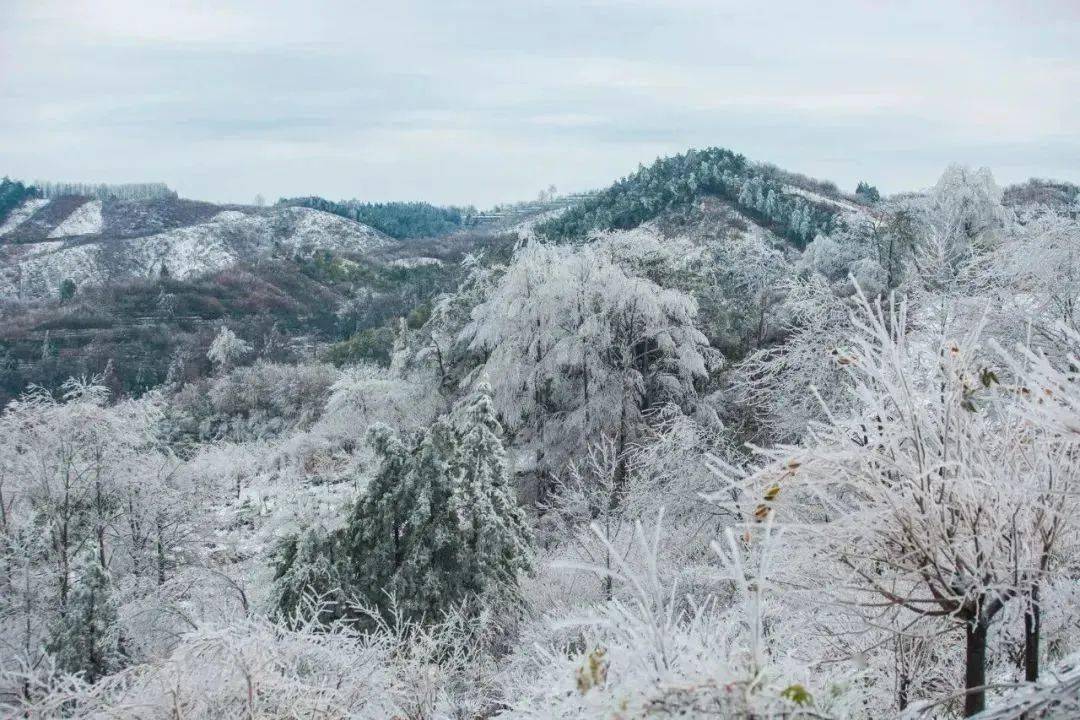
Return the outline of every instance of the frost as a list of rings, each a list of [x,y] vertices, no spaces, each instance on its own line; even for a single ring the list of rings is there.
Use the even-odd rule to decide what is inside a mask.
[[[99,241],[70,246],[39,245],[33,254],[9,255],[9,262],[0,269],[0,295],[31,297],[52,294],[63,279],[72,278],[78,285],[154,276],[165,266],[172,277],[180,279],[220,269],[276,251],[305,252],[323,249],[362,253],[390,242],[388,238],[370,227],[321,211],[305,208],[276,208],[266,213],[250,215],[231,210],[221,211],[209,221],[137,238],[111,239],[101,225],[101,201],[91,201],[81,206],[52,232],[50,238],[99,233],[105,236]]]
[[[11,212],[5,221],[0,227],[0,238],[18,227],[40,209],[47,205],[50,201],[47,199],[32,199],[27,201]]]
[[[101,233],[103,228],[102,201],[98,200],[91,200],[76,208],[66,219],[53,229],[47,237],[52,238],[86,235],[96,235]]]
[[[433,257],[417,256],[419,257],[400,258],[392,261],[388,264],[393,267],[399,267],[408,269],[427,266],[438,266],[444,264],[442,260]]]

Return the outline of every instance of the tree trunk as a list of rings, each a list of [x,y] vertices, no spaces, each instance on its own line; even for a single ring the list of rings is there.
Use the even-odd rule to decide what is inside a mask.
[[[985,709],[985,692],[983,688],[986,683],[986,652],[989,624],[986,620],[972,619],[966,624],[966,660],[965,687],[967,691],[965,698],[964,717],[971,717]]]
[[[1039,603],[1039,586],[1036,582],[1031,588],[1029,602],[1029,607],[1025,614],[1025,655],[1024,659],[1025,669],[1025,680],[1029,682],[1037,682],[1039,675],[1039,662],[1041,619]]]

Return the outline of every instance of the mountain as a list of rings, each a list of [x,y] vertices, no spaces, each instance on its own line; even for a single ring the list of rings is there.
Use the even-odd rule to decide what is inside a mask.
[[[583,243],[597,234],[644,233],[658,242],[675,242],[714,248],[734,247],[740,239],[780,257],[787,267],[812,264],[839,285],[847,284],[847,264],[836,261],[836,271],[825,268],[851,245],[842,238],[876,227],[890,215],[889,203],[863,182],[858,193],[844,193],[833,184],[753,161],[723,148],[707,148],[657,160],[600,191],[502,206],[483,212],[418,203],[331,202],[315,197],[284,200],[272,207],[225,205],[182,199],[164,186],[28,186],[5,180],[0,190],[5,205],[0,210],[0,407],[32,383],[53,387],[69,376],[113,372],[116,393],[138,393],[168,380],[196,379],[210,371],[205,351],[220,325],[226,324],[255,348],[253,356],[285,361],[320,353],[334,362],[389,362],[399,317],[421,326],[438,294],[455,288],[469,270],[462,261],[470,255],[486,265],[506,262],[516,246],[539,238],[554,243]],[[778,298],[751,299],[727,300],[715,323],[702,325],[710,343],[733,360],[759,343],[775,343],[774,330],[750,319]],[[1080,189],[1067,183],[1034,180],[1004,189],[1005,206],[1049,206],[1075,213]]]
[[[168,197],[143,200],[103,200],[82,196],[62,196],[49,199],[32,198],[12,210],[0,228],[0,297],[39,298],[57,293],[61,284],[70,279],[77,288],[151,277],[162,272],[180,280],[275,254],[309,253],[326,250],[360,254],[389,243],[389,237],[363,224],[333,214],[309,208],[280,206],[268,208],[225,206]]]

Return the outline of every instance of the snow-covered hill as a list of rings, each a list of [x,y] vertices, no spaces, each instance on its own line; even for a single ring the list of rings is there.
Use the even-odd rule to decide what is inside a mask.
[[[39,297],[55,293],[61,282],[69,278],[79,285],[120,281],[154,275],[165,269],[173,277],[184,278],[274,253],[303,253],[323,249],[358,253],[386,245],[391,239],[366,225],[319,210],[295,207],[222,207],[180,200],[51,202],[33,199],[14,211],[0,230],[0,297]]]

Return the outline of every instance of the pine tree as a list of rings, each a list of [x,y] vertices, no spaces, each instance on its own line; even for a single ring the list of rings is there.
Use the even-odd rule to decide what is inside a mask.
[[[354,506],[349,518],[344,540],[349,579],[358,596],[376,608],[385,609],[392,595],[396,597],[399,589],[399,572],[407,559],[409,521],[417,502],[417,493],[412,481],[415,477],[411,471],[411,456],[395,432],[384,424],[375,424],[369,430],[369,438],[380,461],[380,467]]]
[[[462,572],[465,554],[459,516],[454,503],[454,489],[451,465],[457,445],[457,439],[452,428],[444,421],[439,420],[424,434],[414,457],[410,484],[417,490],[416,503],[410,517],[407,556],[396,583],[407,602],[407,610],[413,617],[437,620],[445,610],[464,599],[468,595]]]
[[[308,604],[317,601],[327,604],[319,607],[319,619],[323,622],[329,622],[340,615],[342,609],[340,605],[342,585],[335,559],[334,540],[322,528],[310,527],[298,536],[291,536],[280,545],[275,561],[275,577],[272,590],[274,598],[274,616],[288,622],[308,620],[308,611],[316,609]]]
[[[514,589],[518,572],[531,569],[533,538],[525,514],[518,504],[510,481],[505,451],[500,437],[501,427],[495,415],[491,397],[491,387],[483,381],[465,404],[462,437],[454,460],[455,488],[455,502],[461,523],[467,555],[464,565],[464,577],[469,591],[479,594],[495,589]]]
[[[118,669],[122,660],[117,629],[117,610],[112,594],[111,580],[93,552],[88,549],[83,551],[76,563],[75,576],[66,604],[50,627],[48,650],[56,659],[60,667],[71,673],[83,673],[86,680],[92,682]]]

